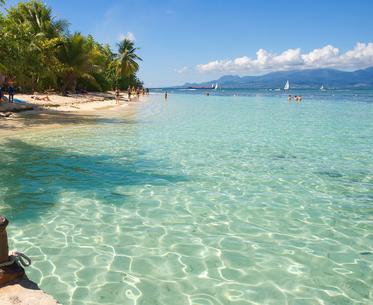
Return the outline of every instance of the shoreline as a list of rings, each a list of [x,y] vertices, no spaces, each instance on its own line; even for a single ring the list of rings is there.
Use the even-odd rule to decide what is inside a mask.
[[[126,98],[127,94],[123,92],[117,105],[114,94],[110,92],[100,93],[93,92],[85,94],[72,94],[66,97],[54,94],[48,96],[49,100],[41,100],[44,96],[40,95],[20,94],[15,96],[16,103],[0,102],[0,114],[4,114],[0,119],[0,137],[4,138],[25,133],[25,132],[59,128],[66,126],[80,125],[88,123],[94,123],[98,120],[119,117],[129,117],[133,114],[134,106],[145,100],[146,96],[135,97],[130,101]],[[21,109],[26,107],[28,110]],[[34,97],[40,98],[35,100]],[[33,109],[29,110],[31,106]],[[11,110],[7,109],[14,108]]]

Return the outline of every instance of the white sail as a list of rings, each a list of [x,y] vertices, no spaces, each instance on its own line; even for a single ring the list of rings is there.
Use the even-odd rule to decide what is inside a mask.
[[[290,85],[288,79],[284,87],[284,90],[289,90],[290,89]]]
[[[219,87],[218,88],[218,83],[216,83],[214,88],[216,91]]]
[[[322,85],[320,88],[321,91],[325,91],[326,90],[324,86]]]

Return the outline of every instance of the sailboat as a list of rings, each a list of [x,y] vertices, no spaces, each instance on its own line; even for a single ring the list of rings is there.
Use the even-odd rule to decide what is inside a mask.
[[[219,87],[217,82],[214,87],[214,88],[216,91]]]
[[[325,87],[322,85],[320,88],[321,91],[326,91]]]
[[[285,86],[284,85],[284,90],[289,90],[290,89],[290,85],[288,80],[287,79]]]

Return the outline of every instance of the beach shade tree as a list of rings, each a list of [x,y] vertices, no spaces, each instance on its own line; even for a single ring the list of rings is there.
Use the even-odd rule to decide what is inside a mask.
[[[6,44],[4,40],[5,39],[0,39],[0,76],[2,72],[4,73],[6,68],[5,65],[5,50]],[[0,37],[4,37],[4,19],[0,11]]]
[[[111,62],[115,59],[115,55],[112,51],[109,45],[103,45],[94,40],[94,38],[90,35],[86,37],[88,50],[91,50],[91,59],[92,63],[96,67],[92,74],[95,80],[93,81],[89,78],[82,78],[78,79],[77,89],[91,90],[98,91],[106,91],[112,89],[113,83],[111,79],[107,77],[107,72],[109,68]]]
[[[118,52],[116,60],[113,63],[115,67],[116,77],[116,86],[118,86],[119,80],[122,78],[128,78],[135,74],[139,69],[139,65],[138,61],[143,61],[137,54],[138,49],[135,45],[133,41],[129,39],[124,39],[118,43]]]
[[[63,19],[56,19],[52,14],[51,8],[47,7],[44,3],[40,1],[32,0],[33,1],[23,2],[19,3],[17,6],[11,7],[8,11],[8,15],[15,23],[20,24],[24,24],[28,26],[30,31],[35,35],[43,36],[44,38],[49,39],[55,38],[60,36],[66,34],[68,27],[68,22]]]
[[[63,94],[66,94],[68,89],[75,92],[79,79],[84,79],[94,83],[97,82],[93,75],[94,73],[99,71],[100,68],[96,61],[98,55],[97,51],[87,40],[84,36],[79,33],[74,33],[73,35],[65,38],[62,44],[58,49],[57,56],[61,64],[60,73],[60,88]]]
[[[27,2],[22,2],[8,9],[3,25],[2,31],[6,42],[6,46],[3,50],[6,57],[6,67],[9,75],[16,77],[17,83],[24,90],[41,90],[48,86],[55,86],[56,82],[57,69],[58,63],[55,55],[55,51],[67,29],[67,22],[63,20],[56,20],[52,15],[51,9],[47,7],[40,1],[31,1]]]
[[[3,15],[1,11],[0,12],[0,82],[5,80],[4,79],[7,74],[8,76],[9,56],[9,51],[13,49],[13,45],[14,45],[13,41],[9,40],[7,36],[6,29],[6,16]],[[6,2],[0,0],[0,6]]]
[[[70,35],[67,21],[54,18],[51,9],[39,0],[30,0],[19,3],[0,12],[0,74],[16,81],[15,85],[23,92],[43,91],[47,89],[55,89],[66,93],[67,90],[75,91],[77,89],[105,91],[115,87],[126,88],[130,86],[140,86],[141,84],[136,74],[139,68],[138,62],[142,59],[136,54],[138,49],[131,40],[125,39],[118,46],[119,52],[114,54],[109,45],[103,45],[94,40],[93,36],[84,36],[79,33]],[[0,0],[1,5],[5,4],[5,0]]]
[[[49,68],[42,59],[48,57],[44,55],[44,43],[39,35],[33,34],[28,26],[24,24],[16,24],[8,15],[3,30],[5,43],[1,47],[2,56],[5,60],[1,63],[5,68],[7,75],[16,78],[18,85],[26,89],[35,89],[37,86],[38,80],[42,78],[45,71]]]
[[[119,78],[118,88],[123,89],[127,89],[128,87],[132,87],[139,88],[143,87],[143,82],[138,78],[137,74],[134,73],[127,77],[128,76]]]

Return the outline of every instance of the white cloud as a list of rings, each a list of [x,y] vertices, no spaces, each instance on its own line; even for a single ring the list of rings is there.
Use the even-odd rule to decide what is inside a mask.
[[[135,41],[135,37],[134,33],[130,32],[125,33],[127,34],[122,34],[118,35],[118,40],[120,41],[126,39],[128,39],[132,41]]]
[[[292,49],[288,49],[279,54],[272,53],[264,49],[259,49],[256,53],[256,58],[252,58],[245,56],[227,60],[216,60],[203,64],[197,65],[197,70],[204,73],[209,72],[236,73],[251,73],[256,74],[265,72],[287,70],[293,69],[324,68],[329,67],[343,69],[355,69],[373,66],[373,43],[359,43],[358,42],[353,49],[341,54],[339,49],[331,45],[327,45],[321,48],[315,49],[307,53],[302,54],[300,48]]]
[[[317,66],[315,67],[324,66],[330,66],[337,65],[340,60],[339,57],[339,49],[334,47],[330,45],[327,45],[323,47],[318,49],[314,49],[314,50],[306,54],[301,55],[303,60],[305,64],[305,65],[310,66]]]
[[[373,43],[357,43],[355,47],[341,56],[341,60],[343,61],[346,66],[352,67],[359,66],[357,67],[362,67],[370,65],[372,65],[373,61]]]
[[[176,72],[180,74],[182,74],[188,71],[190,69],[186,66],[183,67],[178,69],[175,69],[175,73]]]

